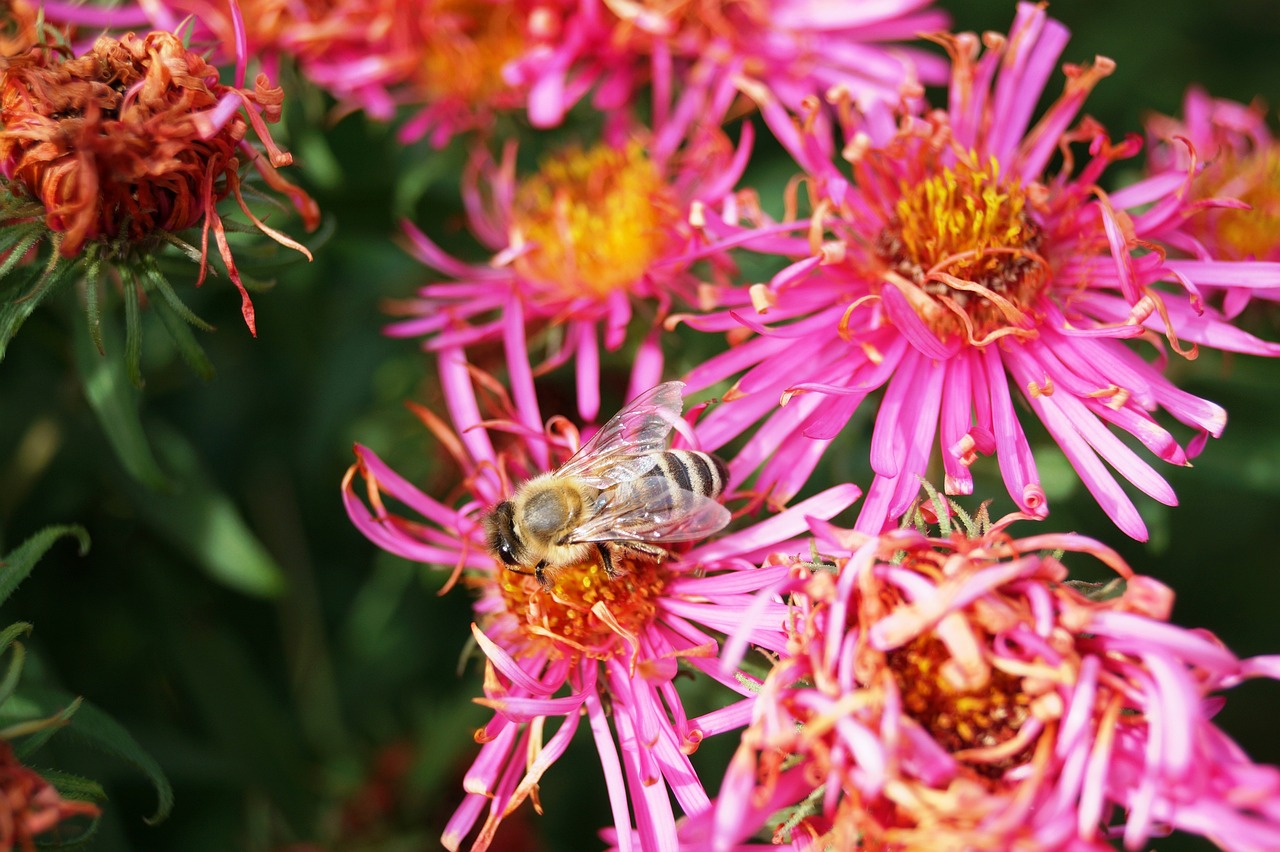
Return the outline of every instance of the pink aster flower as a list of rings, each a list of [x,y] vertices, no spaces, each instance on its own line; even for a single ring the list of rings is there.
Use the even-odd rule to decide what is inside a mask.
[[[479,702],[495,710],[491,721],[475,735],[481,750],[464,780],[465,797],[445,829],[443,845],[456,850],[480,823],[472,849],[486,849],[503,818],[530,797],[537,808],[537,786],[585,721],[598,749],[617,830],[629,839],[634,825],[638,849],[674,848],[676,828],[671,796],[686,814],[705,810],[711,803],[689,759],[703,737],[741,726],[747,720],[750,689],[717,661],[717,636],[741,628],[751,594],[782,578],[787,568],[757,569],[758,562],[769,550],[803,547],[787,540],[806,531],[806,515],[829,518],[858,497],[855,486],[832,488],[784,513],[683,550],[673,561],[655,562],[623,556],[621,574],[610,578],[595,561],[556,571],[547,589],[531,576],[506,569],[487,549],[481,520],[486,511],[511,494],[513,484],[559,465],[579,446],[579,431],[560,417],[543,426],[527,365],[501,420],[482,420],[471,374],[458,348],[440,353],[440,374],[452,429],[437,414],[420,409],[420,416],[461,466],[464,495],[446,503],[420,492],[362,446],[344,485],[345,507],[356,526],[378,546],[403,557],[453,572],[476,595],[474,637],[486,657],[485,695]],[[672,679],[686,667],[722,682],[734,700],[718,711],[688,719]],[[781,603],[741,635],[765,649],[782,650]],[[368,503],[354,493],[357,473],[368,485]],[[412,516],[395,514],[385,501],[402,503]]]
[[[411,252],[426,265],[455,279],[422,287],[418,298],[393,304],[391,311],[411,317],[388,327],[392,336],[427,336],[425,346],[431,350],[503,340],[508,363],[524,361],[530,346],[545,346],[549,353],[544,369],[573,359],[577,371],[580,414],[589,422],[598,414],[600,344],[608,351],[619,350],[637,313],[651,328],[639,351],[631,396],[657,383],[663,368],[657,325],[672,304],[695,305],[701,280],[692,268],[696,261],[707,261],[712,275],[724,278],[733,268],[724,248],[708,240],[700,227],[707,210],[714,208],[719,218],[755,215],[752,195],[734,190],[751,150],[752,132],[746,125],[736,149],[716,126],[734,95],[730,81],[699,74],[699,85],[688,88],[665,120],[650,129],[617,127],[591,148],[567,147],[545,158],[536,173],[517,178],[513,145],[499,163],[478,151],[463,181],[472,233],[495,252],[488,264],[470,265],[454,259],[409,222],[404,225]]]
[[[1156,172],[1201,166],[1191,185],[1191,199],[1208,210],[1189,216],[1182,233],[1168,243],[1189,257],[1204,260],[1222,258],[1240,261],[1280,261],[1280,144],[1268,126],[1264,109],[1259,102],[1248,105],[1212,97],[1196,86],[1186,92],[1181,119],[1156,114],[1147,120],[1147,132],[1151,143],[1148,156],[1149,168]],[[1240,311],[1251,294],[1280,301],[1280,275],[1274,275],[1270,289],[1233,288],[1227,293],[1224,309],[1230,316]]]
[[[1173,594],[1157,580],[1133,574],[1118,555],[1093,540],[1069,533],[1014,539],[1004,530],[1012,516],[972,539],[956,532],[936,539],[906,528],[876,538],[817,524],[826,563],[790,560],[790,575],[758,599],[763,610],[781,594],[791,599],[787,650],[767,676],[714,808],[682,825],[680,849],[729,850],[765,826],[780,807],[799,806],[773,837],[795,849],[949,850],[1112,849],[1106,839],[1119,836],[1131,851],[1174,829],[1200,834],[1234,851],[1280,849],[1280,769],[1254,763],[1210,720],[1223,703],[1214,693],[1251,677],[1280,676],[1280,656],[1239,660],[1210,633],[1167,624]],[[1073,583],[1055,551],[1093,556],[1120,578],[1104,587]]]
[[[535,124],[555,124],[584,90],[594,91],[592,104],[602,112],[626,106],[646,83],[665,93],[701,59],[710,57],[723,65],[723,74],[763,82],[787,105],[797,107],[803,100],[839,85],[853,94],[860,103],[898,99],[900,87],[942,82],[947,66],[938,56],[900,43],[948,26],[948,14],[928,7],[928,0],[897,0],[885,3],[835,3],[822,0],[796,0],[657,2],[650,0],[590,0],[580,4],[577,14],[562,21],[563,36],[506,67],[507,79],[524,81],[540,95],[530,111]]]
[[[1021,4],[1008,38],[967,34],[937,37],[954,59],[948,107],[921,115],[907,109],[841,110],[849,139],[840,153],[852,168],[852,181],[835,164],[836,152],[821,112],[798,126],[767,92],[759,93],[766,120],[805,168],[816,190],[809,240],[762,235],[750,247],[799,258],[766,285],[721,293],[722,312],[681,318],[700,330],[733,332],[742,343],[691,371],[686,380],[695,389],[736,378],[722,405],[710,412],[699,435],[712,450],[764,420],[730,468],[737,483],[763,464],[757,484],[785,500],[799,489],[822,453],[870,393],[883,388],[869,453],[875,474],[857,528],[877,533],[912,504],[937,442],[948,494],[972,493],[970,465],[979,454],[996,454],[1007,489],[1021,511],[1042,516],[1048,512],[1036,465],[1012,398],[1014,386],[1071,462],[1089,490],[1126,534],[1145,540],[1146,527],[1112,470],[1157,501],[1175,504],[1172,487],[1116,433],[1127,433],[1164,461],[1181,466],[1226,425],[1222,408],[1178,389],[1126,342],[1134,339],[1193,358],[1198,345],[1262,355],[1280,354],[1280,348],[1234,328],[1197,296],[1199,286],[1228,284],[1251,290],[1280,267],[1223,260],[1171,260],[1157,241],[1170,242],[1186,220],[1192,171],[1173,167],[1112,193],[1098,186],[1106,167],[1139,152],[1140,139],[1113,143],[1095,121],[1076,118],[1089,91],[1114,68],[1104,57],[1087,66],[1065,65],[1066,89],[1032,125],[1036,104],[1069,36],[1064,26],[1046,16],[1043,6]],[[1159,408],[1198,433],[1186,448],[1152,416]],[[707,231],[719,235],[732,229],[708,220]],[[1056,154],[1063,165],[1047,171]]]
[[[563,36],[564,22],[577,7],[565,0],[429,0],[339,0],[286,33],[283,43],[308,77],[340,98],[340,110],[362,109],[376,119],[390,120],[399,106],[415,110],[399,132],[405,142],[426,137],[439,148],[460,132],[488,129],[497,113],[525,110],[537,115],[533,87],[507,73],[507,67],[523,57],[540,53]],[[558,102],[570,96],[560,92]]]

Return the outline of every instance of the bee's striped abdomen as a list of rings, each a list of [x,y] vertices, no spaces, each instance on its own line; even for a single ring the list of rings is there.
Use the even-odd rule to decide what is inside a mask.
[[[669,450],[656,454],[655,466],[648,476],[658,476],[678,486],[681,490],[712,498],[718,497],[723,491],[727,480],[727,471],[721,459],[706,453],[687,450]],[[680,498],[676,496],[677,504]]]

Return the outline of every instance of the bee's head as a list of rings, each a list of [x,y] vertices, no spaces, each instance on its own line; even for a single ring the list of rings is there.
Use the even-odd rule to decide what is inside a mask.
[[[514,510],[511,501],[504,501],[496,506],[483,520],[489,550],[507,566],[519,565],[524,547],[514,528]]]

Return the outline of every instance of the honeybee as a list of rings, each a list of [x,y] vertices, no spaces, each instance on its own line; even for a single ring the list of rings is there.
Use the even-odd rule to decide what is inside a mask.
[[[725,527],[732,515],[718,500],[728,478],[724,464],[713,455],[697,451],[665,449],[667,436],[682,412],[682,381],[662,383],[640,395],[614,416],[559,469],[527,480],[486,515],[484,523],[489,549],[510,571],[534,575],[544,588],[550,587],[549,572],[596,558],[609,576],[616,576],[615,553],[624,552],[659,561],[668,555],[661,543],[696,540]]]

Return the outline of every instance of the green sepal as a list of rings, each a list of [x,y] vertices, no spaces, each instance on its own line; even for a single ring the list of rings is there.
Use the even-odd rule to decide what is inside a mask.
[[[145,265],[139,272],[145,281],[147,291],[160,293],[164,304],[168,305],[176,315],[180,317],[187,323],[209,333],[215,330],[214,326],[202,319],[187,307],[178,296],[167,279],[152,259],[148,259]]]
[[[70,275],[77,265],[69,262],[55,263],[60,259],[55,252],[50,264],[39,277],[34,286],[22,295],[12,299],[0,306],[0,362],[4,359],[9,344],[21,326],[47,296],[57,289]]]
[[[35,226],[11,228],[0,241],[0,250],[7,253],[5,259],[0,264],[0,281],[7,280],[27,254],[42,238],[45,234],[42,228]]]
[[[1,651],[12,645],[13,653],[8,669],[0,681],[0,707],[8,700],[15,690],[21,675],[25,660],[25,648],[22,643],[14,641],[19,635],[29,634],[32,627],[29,623],[20,622],[10,626],[0,633]]]
[[[95,255],[86,260],[86,269],[83,289],[85,318],[89,334],[99,355],[105,355],[105,346],[102,335],[102,329],[101,306],[99,298],[99,291],[101,284],[102,263],[100,258]]]
[[[106,802],[108,798],[102,786],[90,779],[58,770],[41,769],[41,776],[54,787],[65,800],[87,802],[95,804]],[[74,836],[69,836],[66,826],[71,825],[80,825],[79,821],[73,823],[65,822],[60,824],[56,839],[49,844],[64,852],[74,852],[78,850],[90,848],[91,842],[96,836],[101,822],[101,815],[86,819],[83,830]],[[37,846],[47,845],[37,840]]]
[[[73,335],[74,357],[86,398],[122,465],[132,478],[155,490],[171,490],[173,485],[156,460],[141,422],[138,390],[126,377],[126,368],[110,345],[107,356],[100,354],[93,345],[87,329],[79,329],[80,333]],[[104,323],[103,333],[110,331],[112,323]]]
[[[16,755],[25,762],[37,751],[59,730],[67,724],[82,704],[82,698],[76,697],[59,710],[40,718],[32,719],[28,718],[10,725],[0,731],[0,738],[11,740],[17,737],[24,737],[23,742],[14,749]],[[22,698],[30,701],[24,688]]]
[[[122,268],[126,326],[126,367],[130,382],[135,388],[141,389],[144,384],[141,371],[141,348],[142,334],[139,290],[141,285],[132,269]]]
[[[108,797],[103,787],[97,782],[72,773],[56,770],[42,770],[41,774],[43,778],[55,787],[64,798],[82,801],[105,802]]]
[[[1127,588],[1127,581],[1123,578],[1116,578],[1104,583],[1096,583],[1077,580],[1070,580],[1064,581],[1063,585],[1068,586],[1089,600],[1095,602],[1102,602],[1123,596]]]
[[[4,603],[17,587],[30,573],[37,562],[57,539],[69,535],[77,538],[80,544],[80,555],[87,553],[90,543],[87,532],[81,527],[76,525],[58,525],[47,527],[33,535],[3,558],[3,562],[0,566],[0,604]]]
[[[19,636],[30,635],[33,627],[29,622],[16,622],[0,631],[0,653],[7,649],[9,645],[14,643]],[[0,698],[0,704],[3,704],[3,698]]]
[[[201,319],[180,300],[166,278],[154,264],[148,264],[141,272],[149,293],[159,293],[161,298],[152,300],[151,307],[159,317],[183,359],[191,369],[205,381],[211,380],[215,372],[212,364],[191,330],[191,325],[203,331],[214,331],[213,326]]]

